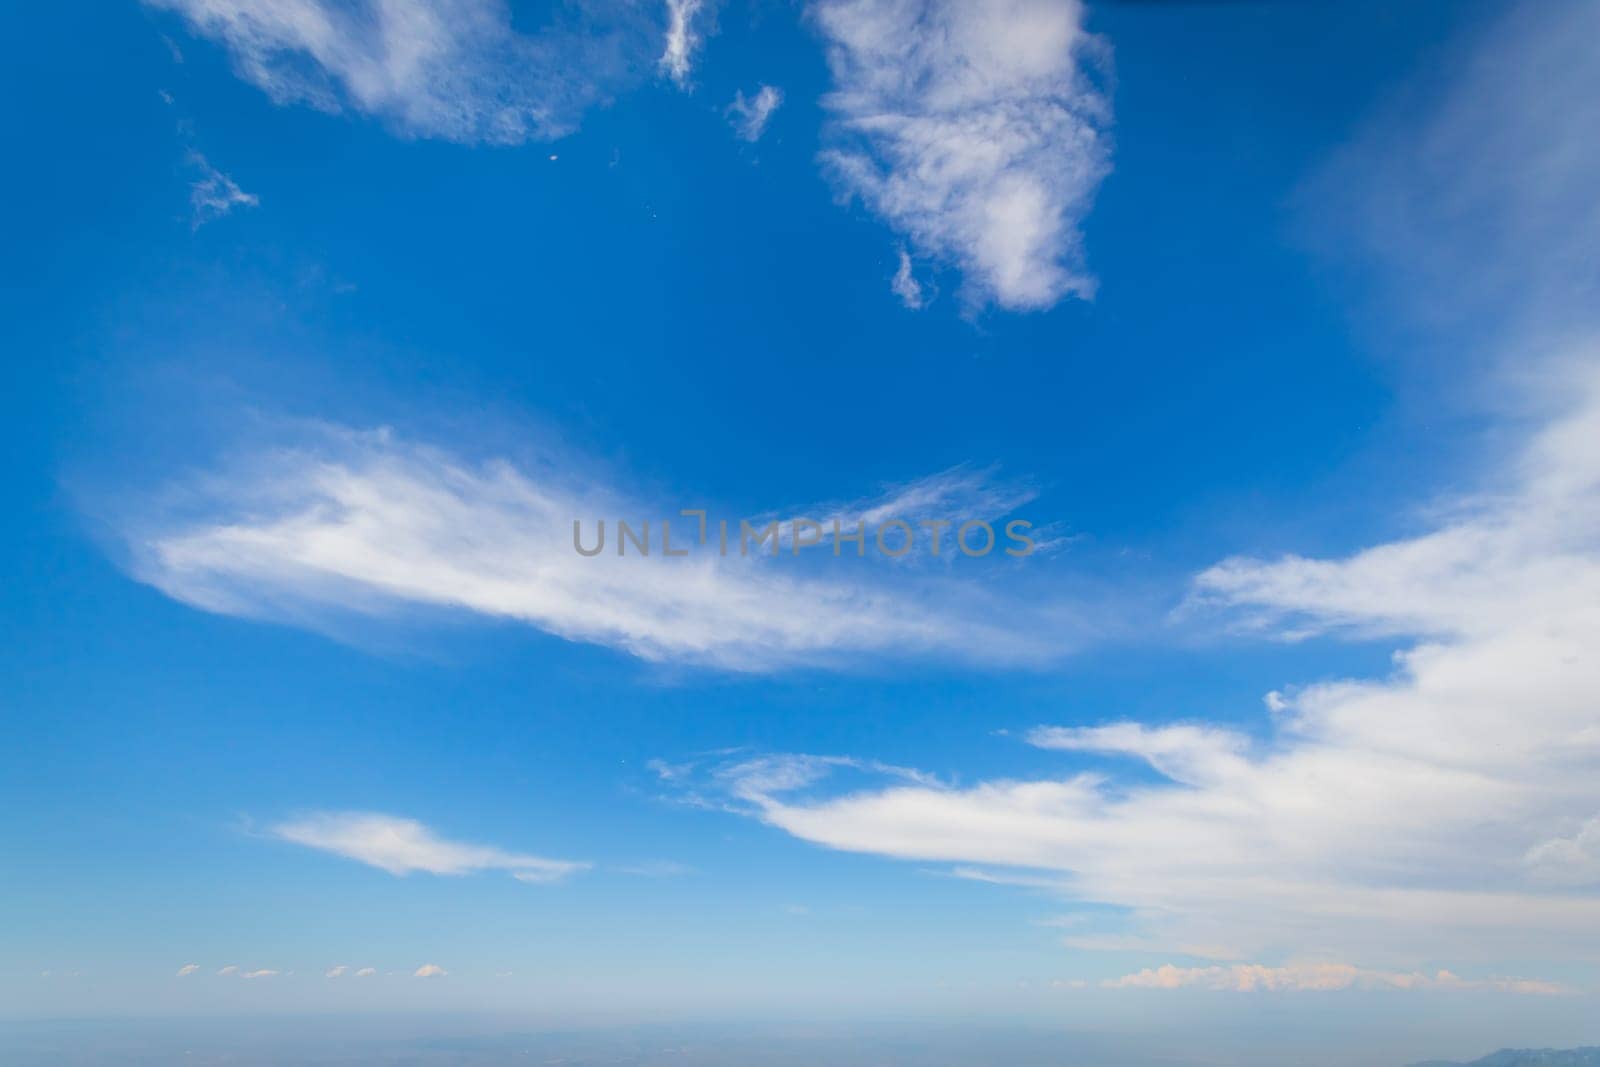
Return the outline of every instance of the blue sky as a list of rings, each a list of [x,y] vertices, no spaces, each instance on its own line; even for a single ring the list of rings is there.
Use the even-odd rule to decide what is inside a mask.
[[[1244,1049],[1332,1028],[1349,1047],[1434,1056],[1498,1044],[1591,1042],[1600,922],[1594,595],[1600,582],[1592,122],[1600,113],[1592,4],[946,4],[935,0],[548,5],[432,0],[376,5],[165,0],[75,12],[31,6],[6,37],[3,459],[5,865],[0,993],[8,1019],[492,1011],[527,1025],[955,1018],[1002,1025],[1229,1034]],[[671,519],[680,538],[698,507],[713,519],[1027,520],[1041,547],[1025,558],[918,549],[900,561],[813,548],[772,559],[579,557],[571,521]]]

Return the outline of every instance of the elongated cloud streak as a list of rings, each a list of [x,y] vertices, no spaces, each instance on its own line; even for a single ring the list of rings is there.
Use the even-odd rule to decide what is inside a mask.
[[[606,553],[587,559],[573,549],[573,521],[584,520],[592,540],[599,517],[672,518],[677,545],[696,537],[695,519],[625,500],[595,484],[561,476],[547,465],[534,477],[504,461],[473,465],[439,450],[403,443],[390,434],[328,430],[299,447],[273,452],[182,488],[183,511],[167,512],[151,501],[126,526],[137,576],[182,601],[213,611],[312,623],[329,612],[381,617],[425,606],[522,621],[562,637],[616,647],[647,660],[685,662],[753,672],[802,663],[835,663],[870,654],[899,657],[938,654],[975,662],[1027,662],[1067,650],[1084,635],[1067,622],[1047,639],[1030,624],[1030,612],[966,580],[935,576],[896,584],[890,568],[854,558],[822,573],[787,554],[781,560],[739,557],[736,519],[733,553],[723,558],[712,544],[685,558],[663,558],[658,521],[654,556],[618,558],[614,535]],[[912,523],[928,511],[994,517],[993,507],[1015,507],[1016,491],[988,486],[973,471],[959,470],[893,490],[885,498],[856,505],[847,527],[890,506]]]
[[[694,53],[700,43],[700,37],[695,28],[695,20],[704,5],[702,0],[666,0],[667,16],[667,27],[663,52],[658,61],[661,68],[679,87],[688,84]]]
[[[1445,969],[1431,974],[1415,972],[1389,972],[1358,968],[1347,964],[1320,963],[1273,967],[1254,964],[1184,968],[1168,964],[1101,982],[1103,987],[1117,989],[1172,989],[1195,988],[1239,992],[1324,992],[1346,990],[1375,990],[1398,991],[1429,990],[1497,991],[1531,995],[1558,995],[1568,991],[1556,982],[1511,978],[1465,979]]]
[[[324,851],[373,866],[397,876],[420,872],[450,876],[471,874],[487,870],[503,870],[526,882],[553,882],[588,868],[590,864],[510,852],[491,846],[457,842],[441,838],[419,821],[375,813],[336,812],[317,814],[276,825],[270,830],[273,836],[289,842]]]

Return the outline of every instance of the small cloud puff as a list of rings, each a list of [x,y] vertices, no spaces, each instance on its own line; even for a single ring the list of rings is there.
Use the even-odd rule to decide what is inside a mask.
[[[905,249],[901,249],[898,254],[898,266],[891,282],[891,289],[908,309],[917,310],[924,306],[922,286],[913,275],[911,257]]]
[[[448,971],[441,967],[435,964],[429,963],[420,967],[415,971],[413,976],[419,978],[426,978],[443,977],[448,975]]]
[[[259,196],[243,191],[231,177],[217,169],[200,152],[190,151],[187,162],[197,173],[197,179],[191,183],[192,226],[196,229],[207,222],[226,216],[237,207],[254,207],[259,205]]]
[[[730,121],[741,138],[749,142],[755,142],[761,137],[771,116],[783,102],[783,92],[774,86],[762,85],[754,96],[747,100],[742,91],[737,92],[734,100],[727,110]]]
[[[190,963],[181,967],[176,973],[176,977],[185,977],[191,975],[199,970],[199,964],[195,963]]]

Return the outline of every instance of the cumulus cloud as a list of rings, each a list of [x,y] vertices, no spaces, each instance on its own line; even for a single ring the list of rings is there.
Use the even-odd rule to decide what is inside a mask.
[[[344,975],[348,969],[346,965],[337,965],[325,972],[325,977],[331,979],[338,978]]]
[[[226,216],[237,207],[257,207],[260,199],[254,194],[244,192],[232,178],[218,170],[198,151],[190,151],[186,160],[197,176],[190,186],[190,197],[192,213],[192,225],[196,228],[208,222]]]
[[[226,965],[218,970],[217,974],[220,976],[229,976],[238,973],[239,969],[236,965]]]
[[[1011,309],[1045,309],[1068,295],[1090,297],[1096,285],[1084,262],[1080,225],[1109,166],[1110,105],[1095,69],[1105,47],[1082,28],[1083,6],[1075,0],[1005,0],[980,5],[953,0],[822,0],[812,11],[826,44],[835,87],[823,101],[832,118],[823,165],[845,195],[859,198],[909,241],[917,253],[953,263],[963,272],[970,299]]]
[[[355,971],[355,977],[370,977],[376,974],[375,968],[369,967],[365,967]]]
[[[1321,992],[1351,990],[1409,991],[1416,990],[1483,990],[1531,995],[1559,995],[1569,991],[1562,985],[1546,981],[1509,978],[1466,980],[1445,969],[1429,974],[1418,972],[1393,972],[1364,969],[1341,963],[1310,963],[1274,967],[1255,964],[1185,968],[1167,964],[1101,982],[1106,989],[1163,989],[1197,988],[1238,992]]]
[[[774,86],[762,85],[754,96],[747,100],[742,91],[736,92],[735,99],[728,109],[728,114],[736,132],[745,141],[754,142],[760,139],[771,116],[783,102],[783,92]]]
[[[701,42],[701,38],[695,27],[695,21],[704,7],[704,0],[666,0],[667,26],[663,51],[657,63],[664,73],[680,86],[687,85],[691,71],[693,57]]]
[[[135,575],[179,600],[210,611],[291,621],[335,630],[355,619],[380,619],[428,607],[520,621],[564,638],[608,645],[644,659],[753,671],[890,656],[937,655],[984,663],[1030,662],[1065,653],[1088,637],[1088,624],[1052,607],[1054,633],[1043,634],[1029,596],[1003,596],[999,585],[1011,570],[995,567],[922,577],[914,586],[898,580],[877,556],[826,569],[756,546],[748,558],[738,554],[739,519],[730,517],[730,555],[721,557],[712,541],[683,559],[662,556],[662,519],[680,548],[696,537],[696,519],[627,498],[546,461],[528,470],[504,461],[476,463],[389,434],[324,429],[292,447],[268,450],[161,495],[139,500],[121,520]],[[845,516],[826,504],[809,509],[831,535],[831,517],[840,517],[847,531],[892,513],[914,523],[922,514],[943,509],[942,519],[989,515],[1023,491],[970,469],[900,486]],[[616,556],[618,518],[652,522],[653,555]],[[573,523],[582,519],[587,545],[604,517],[612,531],[605,553],[588,559],[574,550]],[[753,519],[757,527],[801,513]]]
[[[176,977],[185,977],[195,973],[201,968],[197,963],[191,963],[183,966],[176,972]]]
[[[268,978],[278,976],[280,972],[273,969],[259,969],[246,972],[241,972],[240,977],[247,979],[251,979]]]
[[[443,839],[419,821],[380,814],[359,812],[333,812],[316,814],[273,826],[269,832],[279,839],[333,853],[402,876],[419,871],[439,875],[464,875],[487,870],[503,870],[526,882],[554,882],[589,868],[589,863],[554,859]]]
[[[537,35],[518,31],[505,0],[360,0],[352,5],[322,0],[147,0],[152,6],[180,12],[193,32],[226,45],[238,74],[263,90],[277,103],[303,103],[332,113],[347,109],[382,119],[403,135],[462,142],[508,144],[560,136],[572,130],[583,112],[626,83],[654,24],[628,3],[593,2],[563,12]]]
[[[419,978],[428,978],[443,977],[448,975],[448,971],[437,965],[429,963],[420,967],[415,971],[413,976]]]

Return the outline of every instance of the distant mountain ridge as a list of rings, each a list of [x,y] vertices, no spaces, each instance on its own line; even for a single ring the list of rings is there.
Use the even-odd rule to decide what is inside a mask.
[[[1464,1063],[1456,1061],[1427,1061],[1410,1065],[1410,1067],[1600,1067],[1600,1047],[1583,1047],[1574,1049],[1502,1049],[1479,1059]]]

